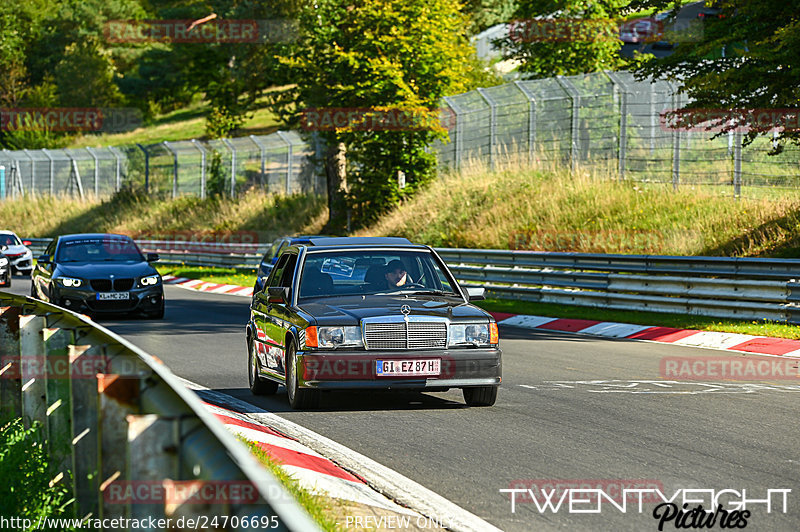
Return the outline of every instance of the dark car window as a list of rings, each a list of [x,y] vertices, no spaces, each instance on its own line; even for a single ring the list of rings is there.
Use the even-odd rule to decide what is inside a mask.
[[[12,246],[21,245],[21,243],[14,235],[10,234],[0,234],[0,247]]]
[[[320,297],[336,295],[373,294],[412,291],[410,292],[442,292],[454,295],[458,294],[449,280],[448,276],[430,252],[421,251],[376,250],[378,251],[337,251],[309,253],[303,266],[299,291],[299,298]],[[392,275],[387,275],[399,270],[405,272],[405,284],[391,284]]]
[[[48,255],[51,259],[53,258],[55,251],[56,245],[56,241],[54,238],[48,245],[46,249],[44,254]]]
[[[113,238],[82,238],[62,241],[58,249],[56,262],[63,262],[136,261],[145,261],[136,244],[131,239]]]

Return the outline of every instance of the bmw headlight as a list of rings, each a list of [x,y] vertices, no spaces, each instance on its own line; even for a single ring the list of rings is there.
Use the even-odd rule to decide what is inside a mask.
[[[319,327],[313,326],[306,329],[306,339],[305,343],[306,347],[332,348],[345,347],[363,347],[363,343],[360,326],[333,326]]]
[[[152,276],[142,277],[140,280],[140,285],[143,286],[150,286],[155,285],[159,282],[160,276],[158,275],[150,275]]]
[[[57,279],[63,286],[68,287],[72,287],[76,288],[82,286],[82,281],[81,279],[65,277],[61,277]]]
[[[0,257],[0,266],[6,266],[8,263],[8,259],[4,257]]]
[[[449,346],[486,346],[499,343],[498,335],[496,322],[491,323],[469,324],[450,324],[450,335]]]

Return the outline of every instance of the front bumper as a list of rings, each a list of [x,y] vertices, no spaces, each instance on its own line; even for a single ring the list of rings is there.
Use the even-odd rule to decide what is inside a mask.
[[[97,300],[97,292],[89,288],[77,288],[58,286],[52,291],[51,301],[55,304],[79,312],[87,312],[97,314],[102,314],[148,312],[157,312],[164,303],[163,290],[163,285],[159,284],[142,288],[136,288],[126,291],[129,295],[127,300]]]
[[[9,261],[12,271],[17,273],[24,274],[30,274],[33,268],[32,261],[32,256],[29,252],[21,256],[13,258],[9,258]]]
[[[500,348],[477,348],[472,349],[423,350],[417,351],[310,351],[298,353],[298,379],[300,387],[323,389],[423,389],[499,385],[502,379],[502,360]],[[441,369],[439,376],[378,376],[376,369],[378,360],[428,360],[437,359],[441,360]]]

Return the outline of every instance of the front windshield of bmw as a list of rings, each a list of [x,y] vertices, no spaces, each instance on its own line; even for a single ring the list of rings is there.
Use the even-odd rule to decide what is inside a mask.
[[[57,262],[90,262],[143,261],[144,259],[138,248],[131,239],[111,238],[88,238],[64,241],[60,243],[56,259]]]
[[[426,251],[408,251],[389,249],[379,250],[311,252],[306,256],[300,281],[299,298],[309,298],[348,295],[401,294],[410,293],[417,294],[460,295],[452,284],[448,276],[433,255]]]

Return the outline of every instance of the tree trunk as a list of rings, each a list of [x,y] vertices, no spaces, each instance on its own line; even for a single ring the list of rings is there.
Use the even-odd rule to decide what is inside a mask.
[[[346,224],[346,214],[345,195],[347,191],[346,162],[346,149],[345,144],[334,140],[327,143],[325,155],[325,168],[327,183],[329,218],[327,226],[329,231],[341,230]]]

